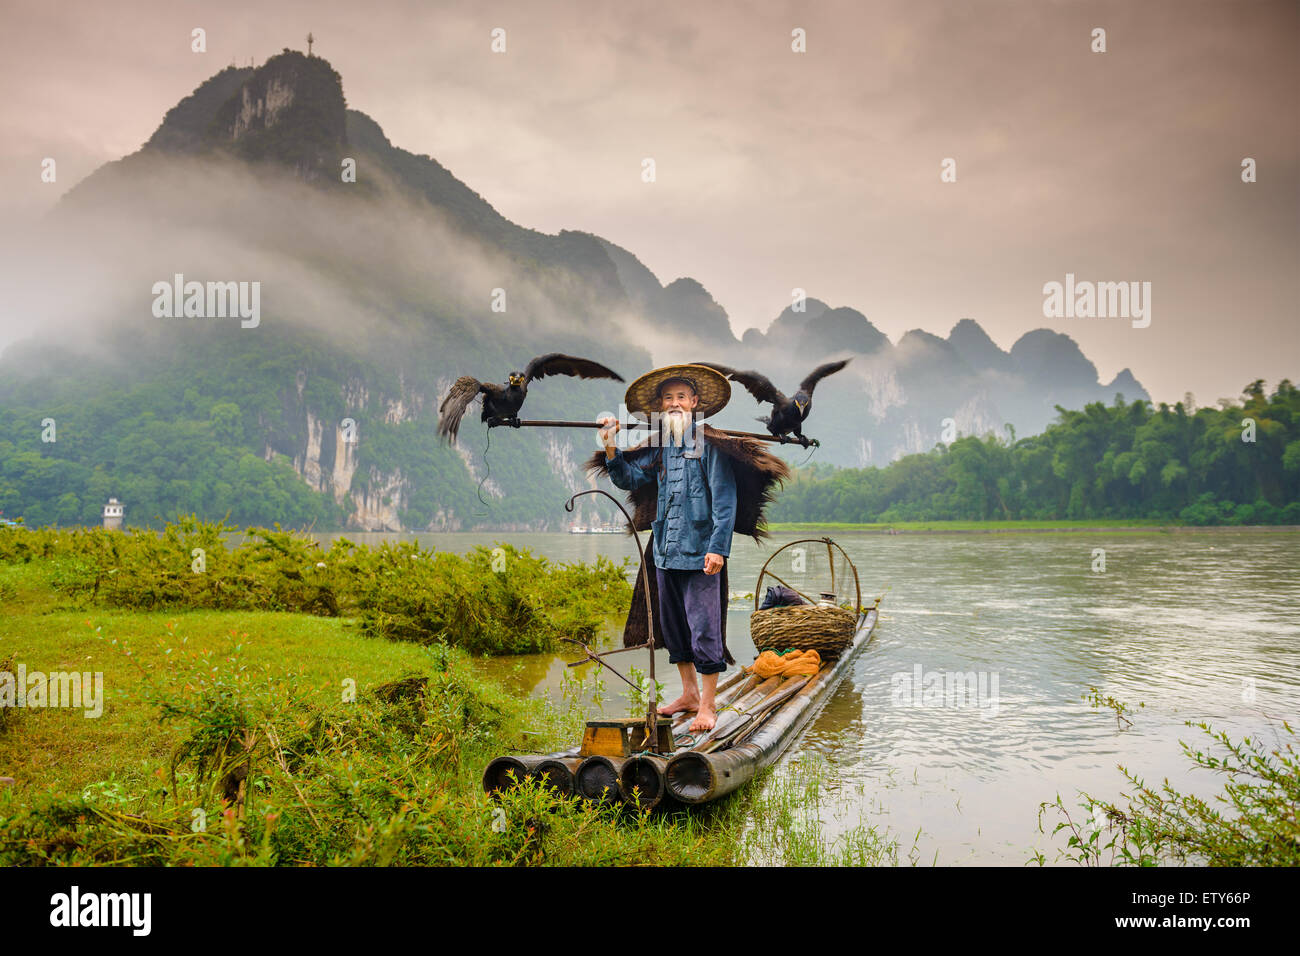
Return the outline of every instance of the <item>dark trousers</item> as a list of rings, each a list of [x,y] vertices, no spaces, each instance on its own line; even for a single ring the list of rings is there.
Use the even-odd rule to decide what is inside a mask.
[[[693,663],[698,674],[715,674],[725,670],[722,634],[720,582],[721,574],[707,575],[701,570],[662,569],[656,566],[659,619],[671,663]]]

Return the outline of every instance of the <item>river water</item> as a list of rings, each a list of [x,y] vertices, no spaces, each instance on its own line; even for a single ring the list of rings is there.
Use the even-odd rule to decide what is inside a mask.
[[[1177,789],[1207,797],[1221,791],[1223,777],[1192,767],[1178,741],[1201,745],[1209,739],[1184,723],[1206,721],[1236,738],[1255,735],[1277,746],[1283,718],[1296,725],[1300,712],[1300,535],[1285,531],[1217,529],[1168,533],[1112,531],[1041,534],[832,534],[858,568],[864,604],[883,594],[878,632],[819,716],[782,759],[813,752],[828,760],[838,781],[822,814],[828,836],[866,822],[888,832],[919,863],[1024,865],[1038,849],[1053,863],[1064,839],[1038,833],[1038,805],[1060,794],[1074,811],[1080,791],[1112,799],[1128,788],[1117,764],[1158,786],[1166,777]],[[412,534],[423,546],[459,552],[505,540],[561,563],[636,555],[624,534]],[[728,643],[742,665],[755,655],[747,633],[752,593],[760,567],[779,546],[817,533],[777,533],[761,546],[737,536],[729,563]],[[558,695],[567,655],[484,661],[485,668],[523,693]],[[812,545],[801,560],[787,549],[771,565],[792,586],[816,590],[826,574],[825,546]],[[1092,687],[1132,708],[1130,726],[1120,727],[1113,711],[1083,700]],[[670,698],[681,688],[662,651],[656,667]],[[609,677],[610,708],[620,708],[619,681]],[[393,536],[354,534],[349,539],[371,543]],[[638,653],[610,659],[625,668]],[[1059,817],[1043,816],[1048,834]],[[614,628],[604,643],[619,643]]]

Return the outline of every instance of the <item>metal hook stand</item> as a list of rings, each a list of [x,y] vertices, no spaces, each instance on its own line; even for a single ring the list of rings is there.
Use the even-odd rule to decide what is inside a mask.
[[[616,498],[602,489],[590,489],[572,495],[565,505],[566,512],[573,512],[576,500],[584,495],[601,494],[613,501],[625,518],[637,544],[646,608],[648,642],[638,647],[620,648],[598,654],[592,652],[586,644],[575,639],[565,638],[568,642],[582,646],[586,654],[586,658],[571,665],[593,661],[608,669],[631,686],[636,687],[630,680],[602,659],[604,655],[617,653],[628,650],[648,649],[650,693],[645,726],[645,741],[657,740],[658,711],[657,688],[655,669],[653,602],[651,598],[649,573],[646,567],[645,552],[641,545],[640,538],[632,517]]]

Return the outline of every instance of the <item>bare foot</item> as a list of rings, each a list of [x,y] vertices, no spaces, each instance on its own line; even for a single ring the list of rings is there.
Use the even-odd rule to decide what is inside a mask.
[[[698,698],[684,694],[672,702],[662,705],[658,709],[658,713],[663,716],[672,716],[684,712],[696,710],[699,703]]]
[[[710,707],[700,706],[696,717],[689,727],[689,731],[693,732],[713,730],[716,720],[716,712]]]

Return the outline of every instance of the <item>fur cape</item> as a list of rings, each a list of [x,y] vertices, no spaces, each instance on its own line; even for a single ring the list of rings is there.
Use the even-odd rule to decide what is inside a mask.
[[[768,451],[763,442],[754,439],[729,436],[704,423],[702,430],[705,440],[731,459],[736,482],[737,498],[736,518],[733,533],[749,535],[758,543],[768,536],[763,510],[773,501],[777,488],[791,474],[785,462]],[[641,563],[648,574],[637,573],[634,592],[623,635],[624,647],[638,646],[647,642],[647,608],[646,577],[650,586],[648,599],[653,610],[654,647],[665,647],[658,614],[658,596],[651,534],[648,539]],[[649,531],[657,515],[658,494],[657,477],[627,494],[633,513],[633,524],[637,531]],[[728,664],[735,663],[726,643],[727,606],[729,598],[727,561],[725,559],[720,574],[721,625],[725,659]],[[592,475],[609,476],[604,450],[592,454],[585,469]],[[633,453],[649,446],[647,441],[628,449],[626,453]]]

